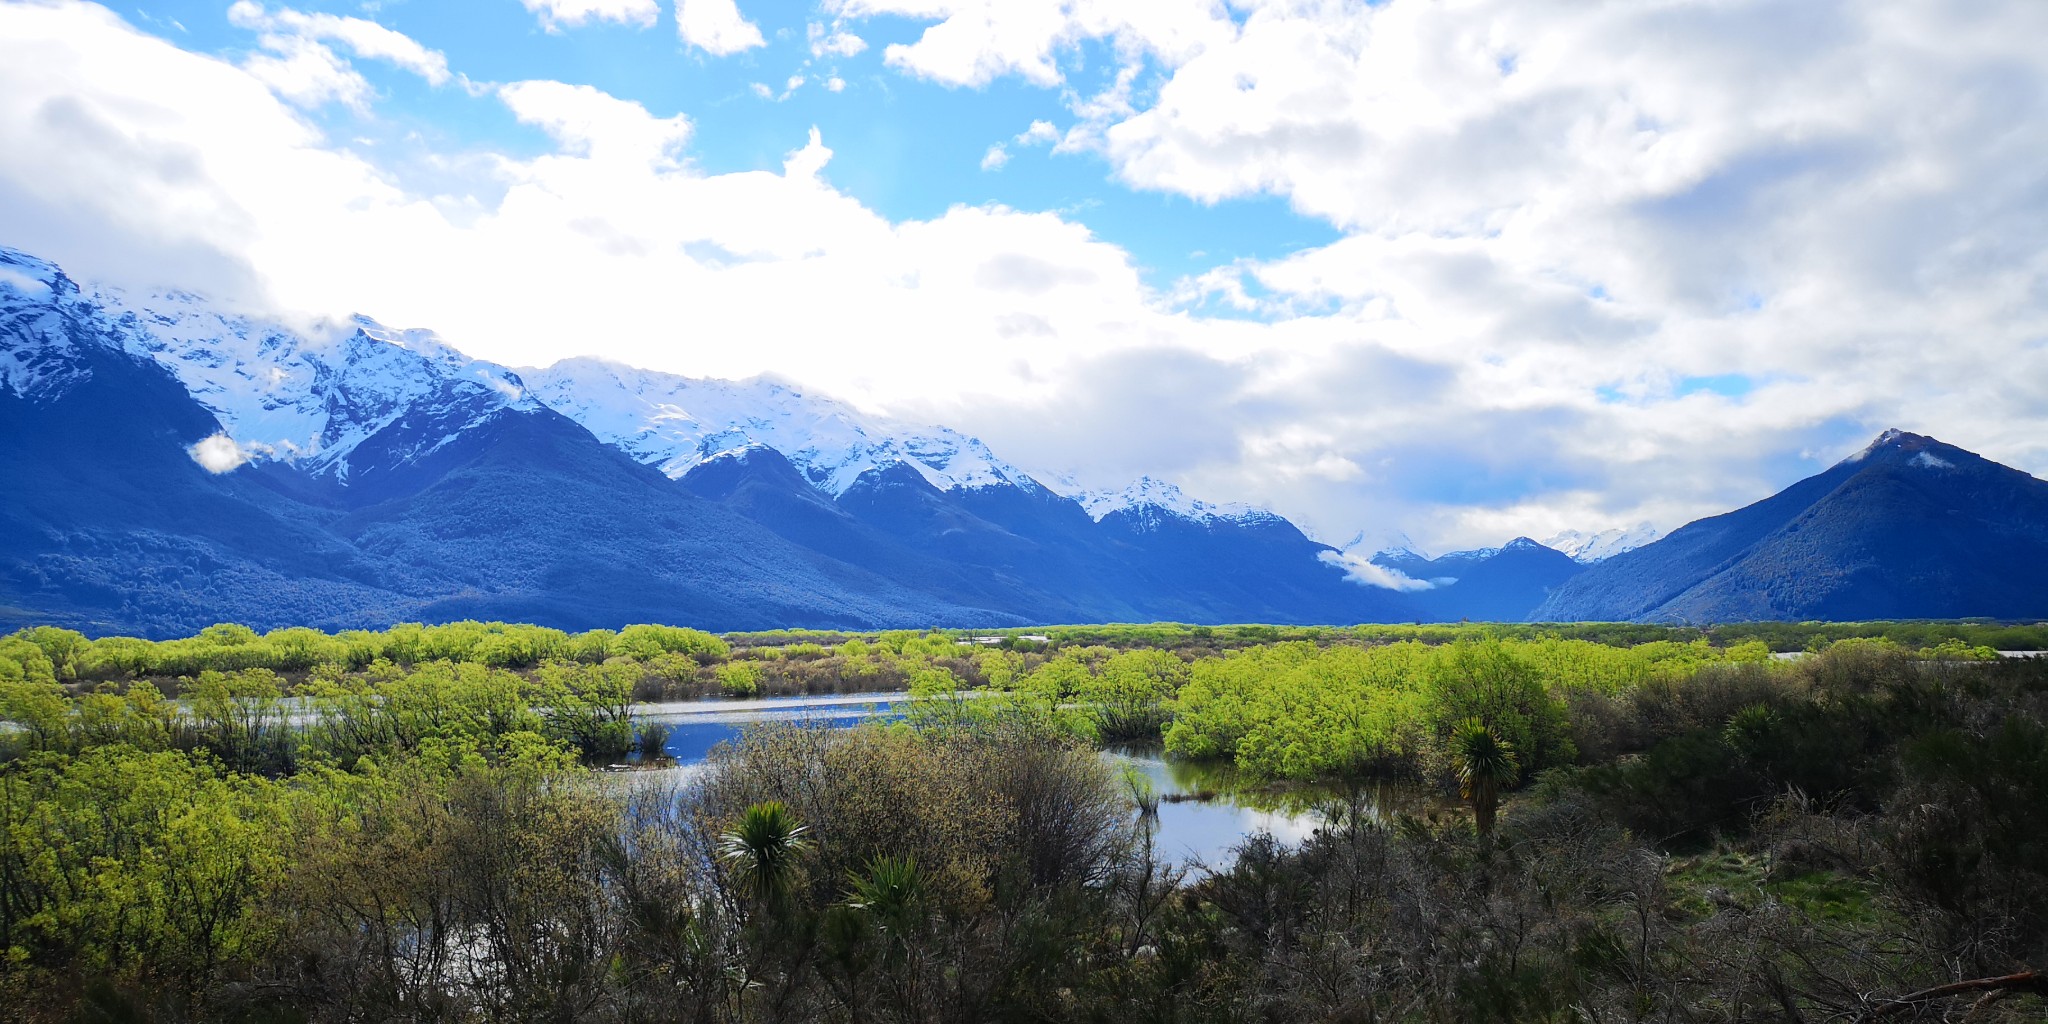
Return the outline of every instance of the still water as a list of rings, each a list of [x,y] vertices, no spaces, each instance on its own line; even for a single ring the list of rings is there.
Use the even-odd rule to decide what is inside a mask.
[[[1381,814],[1418,808],[1428,802],[1427,795],[1408,787],[1375,787],[1371,792],[1346,794],[1320,787],[1260,784],[1243,780],[1231,767],[1169,760],[1156,745],[1111,747],[1100,754],[1115,771],[1143,774],[1160,800],[1153,838],[1162,857],[1199,869],[1227,865],[1232,849],[1249,836],[1264,831],[1289,844],[1300,842],[1326,820],[1321,808],[1336,800],[1362,801]],[[800,697],[740,701],[712,700],[645,705],[636,708],[636,717],[670,727],[665,749],[685,779],[718,743],[736,739],[747,725],[774,722],[798,722],[813,726],[842,728],[868,721],[899,720],[910,698],[904,693],[875,693],[827,697]]]

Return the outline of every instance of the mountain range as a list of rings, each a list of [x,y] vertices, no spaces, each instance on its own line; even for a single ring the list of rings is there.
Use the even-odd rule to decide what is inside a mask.
[[[0,471],[11,486],[0,502],[0,628],[48,621],[96,634],[179,635],[218,621],[341,628],[478,616],[578,628],[657,620],[712,628],[985,626],[1090,621],[1337,623],[1473,619],[1705,619],[1863,615],[2041,614],[2043,482],[1926,438],[1891,432],[1853,459],[1759,504],[1658,537],[1650,525],[1430,557],[1400,548],[1372,555],[1373,580],[1358,576],[1353,559],[1268,510],[1197,500],[1152,477],[1115,491],[1084,491],[1057,477],[1035,478],[958,431],[885,421],[782,382],[701,380],[581,358],[527,370],[471,359],[426,331],[392,329],[366,318],[306,329],[236,314],[180,291],[139,295],[78,282],[40,258],[0,247]]]
[[[413,619],[504,618],[578,628],[648,620],[717,628],[929,626],[1125,620],[1322,622],[1404,618],[1400,595],[1356,584],[1322,557],[1332,551],[1271,512],[1201,503],[1152,480],[1115,494],[1057,493],[956,432],[867,421],[839,403],[770,381],[699,381],[580,359],[529,372],[471,359],[423,331],[398,331],[361,317],[323,335],[227,313],[182,292],[140,296],[80,283],[29,254],[0,248],[0,469],[12,485],[0,508],[0,627],[50,621],[94,633],[181,634],[220,620],[349,628]]]

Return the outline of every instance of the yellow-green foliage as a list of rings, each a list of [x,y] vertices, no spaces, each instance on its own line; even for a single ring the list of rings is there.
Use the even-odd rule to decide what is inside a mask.
[[[752,697],[759,694],[762,671],[759,665],[747,662],[733,661],[719,667],[717,672],[723,692],[728,696],[739,697]]]
[[[269,939],[264,921],[254,913],[260,897],[276,887],[285,871],[286,807],[280,787],[259,778],[222,774],[212,761],[172,752],[149,753],[121,746],[87,752],[73,761],[49,760],[9,774],[0,793],[0,852],[8,861],[9,962],[26,963],[41,959],[69,962],[85,972],[147,971],[172,986],[195,989],[215,967],[253,954]]]
[[[1185,757],[1232,759],[1243,769],[1267,776],[1302,778],[1331,774],[1408,769],[1433,770],[1443,736],[1456,720],[1483,718],[1526,755],[1530,771],[1569,761],[1573,753],[1564,735],[1563,701],[1575,687],[1611,694],[1649,681],[1684,678],[1710,662],[1767,662],[1768,651],[1756,642],[1719,650],[1703,642],[1658,641],[1624,648],[1578,640],[1546,638],[1533,640],[1467,640],[1433,646],[1412,640],[1370,647],[1283,643],[1239,651],[1195,662],[1172,704],[1173,722],[1164,735],[1169,751]]]

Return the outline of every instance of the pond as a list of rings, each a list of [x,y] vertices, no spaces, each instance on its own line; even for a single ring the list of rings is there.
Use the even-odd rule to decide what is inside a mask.
[[[1425,809],[1437,803],[1433,794],[1413,785],[1369,784],[1364,791],[1341,792],[1331,787],[1259,782],[1243,778],[1230,766],[1169,759],[1157,744],[1116,746],[1100,752],[1115,771],[1143,774],[1160,800],[1153,835],[1161,857],[1200,870],[1228,864],[1232,849],[1249,836],[1266,831],[1290,845],[1308,837],[1326,819],[1321,809],[1335,801],[1363,803],[1367,813],[1385,815]],[[870,693],[838,696],[678,702],[638,706],[635,717],[670,727],[665,749],[679,775],[686,779],[718,743],[736,739],[747,725],[771,722],[795,722],[839,729],[864,722],[900,719],[910,698],[906,693]]]

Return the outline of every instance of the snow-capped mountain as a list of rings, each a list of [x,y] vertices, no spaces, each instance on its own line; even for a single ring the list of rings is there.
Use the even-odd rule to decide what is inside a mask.
[[[1032,475],[997,457],[982,441],[949,428],[909,424],[863,414],[846,404],[767,377],[736,381],[684,377],[591,358],[566,359],[544,369],[513,369],[462,354],[428,330],[395,330],[366,317],[304,329],[222,311],[195,294],[171,291],[141,294],[87,284],[70,296],[130,352],[164,365],[217,420],[240,458],[281,463],[345,486],[357,469],[351,459],[369,438],[382,436],[373,458],[409,462],[428,456],[499,410],[532,411],[544,406],[566,415],[602,441],[675,479],[721,455],[760,445],[780,452],[814,488],[836,499],[870,471],[904,464],[940,491],[1009,486],[1034,494],[1048,490]],[[1254,523],[1279,517],[1248,505],[1195,500],[1170,483],[1147,476],[1120,490],[1088,491],[1069,485],[1051,489],[1078,502],[1098,522],[1118,512],[1145,521],[1168,517],[1199,523]],[[58,387],[65,381],[62,331],[46,331],[54,344],[0,353],[0,384],[15,390]],[[0,249],[1,281],[22,311],[48,313],[53,282],[69,283],[54,266],[22,253]]]
[[[9,318],[13,338],[41,337],[39,345],[13,344],[0,354],[0,381],[17,394],[48,392],[68,385],[66,353],[73,341],[59,326],[65,316],[91,324],[96,336],[166,368],[217,421],[242,459],[288,463],[303,472],[345,483],[352,473],[351,457],[370,438],[383,435],[374,458],[387,466],[422,459],[499,410],[536,411],[519,378],[505,367],[465,356],[428,331],[391,329],[365,317],[304,331],[219,310],[197,296],[180,292],[133,293],[110,287],[72,284],[53,264],[0,247],[0,314]]]
[[[813,485],[834,498],[845,493],[865,472],[894,464],[908,465],[941,491],[1007,485],[1035,491],[1041,486],[1023,471],[999,459],[980,441],[944,427],[920,427],[862,415],[844,403],[768,378],[733,381],[694,378],[638,369],[599,359],[576,358],[520,373],[536,398],[584,426],[600,439],[677,479],[708,459],[754,445],[776,449]]]
[[[152,358],[175,374],[195,400],[215,414],[229,438],[250,458],[289,462],[309,473],[346,483],[352,472],[351,457],[366,440],[408,421],[417,428],[398,451],[378,454],[407,461],[426,456],[494,412],[509,408],[527,412],[538,408],[515,373],[499,365],[466,357],[429,331],[391,329],[364,316],[313,334],[214,310],[197,297],[182,293],[129,294],[111,289],[92,289],[90,295],[116,320],[129,351]]]
[[[1592,564],[1658,540],[1663,533],[1652,524],[1646,521],[1625,529],[1611,529],[1590,534],[1575,530],[1566,530],[1544,541],[1545,546],[1561,551],[1581,564]]]
[[[4,331],[9,343],[0,347],[0,392],[38,403],[52,402],[90,377],[91,369],[66,324],[65,311],[80,305],[76,288],[55,266],[13,250],[0,247],[0,331]]]
[[[1352,583],[1322,558],[1329,551],[1274,514],[1194,500],[1156,479],[1082,503],[1051,489],[959,431],[893,422],[773,380],[703,381],[578,359],[528,373],[468,357],[425,331],[396,331],[364,318],[312,327],[237,315],[184,292],[131,293],[76,283],[53,264],[0,250],[0,475],[17,485],[0,504],[0,622],[57,621],[164,636],[222,620],[350,626],[420,618],[497,617],[571,627],[662,620],[719,628],[1047,621],[1354,622],[1412,618],[1397,594]]]
[[[1176,485],[1147,475],[1121,490],[1081,490],[1063,481],[1054,489],[1077,501],[1097,523],[1118,512],[1145,513],[1164,513],[1195,522],[1206,523],[1218,521],[1247,522],[1280,518],[1272,512],[1242,503],[1212,503],[1188,496]]]

